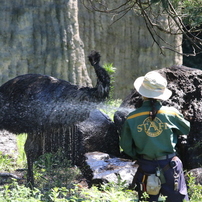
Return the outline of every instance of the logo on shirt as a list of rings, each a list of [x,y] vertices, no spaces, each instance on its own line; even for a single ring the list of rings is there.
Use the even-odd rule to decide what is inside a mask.
[[[137,126],[138,132],[140,132],[144,131],[148,136],[152,137],[156,137],[160,135],[163,131],[163,130],[167,129],[167,127],[166,123],[164,123],[157,117],[155,117],[154,121],[153,119],[152,121],[150,117],[147,117],[143,122],[143,123]]]

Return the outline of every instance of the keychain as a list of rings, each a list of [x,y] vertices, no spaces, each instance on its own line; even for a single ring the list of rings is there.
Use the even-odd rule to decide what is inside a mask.
[[[161,168],[157,167],[156,170],[156,177],[157,175],[160,179],[162,185],[163,184],[166,182],[163,171]]]
[[[158,166],[156,169],[156,176],[160,177],[160,168]]]

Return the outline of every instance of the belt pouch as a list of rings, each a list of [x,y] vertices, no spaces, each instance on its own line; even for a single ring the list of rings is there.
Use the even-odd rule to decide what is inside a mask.
[[[149,175],[147,179],[146,190],[147,190],[146,192],[150,195],[158,195],[161,188],[161,182],[158,176],[155,175],[157,174],[152,174],[150,175]]]

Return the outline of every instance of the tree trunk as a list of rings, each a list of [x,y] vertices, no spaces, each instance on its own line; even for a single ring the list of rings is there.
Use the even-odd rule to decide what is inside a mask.
[[[79,35],[78,16],[78,11],[77,0],[39,0],[35,1],[31,0],[8,0],[0,2],[0,59],[1,69],[0,82],[1,84],[17,75],[29,73],[37,73],[50,75],[67,80],[73,83],[81,85],[90,85],[91,81],[88,76],[85,64],[83,45]]]

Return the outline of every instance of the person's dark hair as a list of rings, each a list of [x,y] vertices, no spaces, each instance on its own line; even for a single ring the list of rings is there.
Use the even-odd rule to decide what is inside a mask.
[[[151,107],[151,110],[149,115],[152,120],[154,120],[158,111],[155,106],[155,103],[158,101],[156,99],[150,98],[149,99]]]

